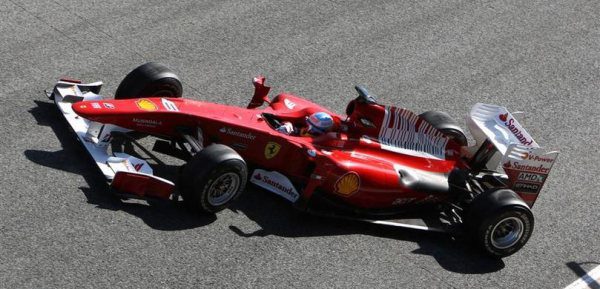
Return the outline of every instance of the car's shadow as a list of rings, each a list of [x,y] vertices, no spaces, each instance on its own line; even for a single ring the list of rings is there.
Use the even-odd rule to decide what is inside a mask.
[[[433,233],[375,225],[360,222],[310,216],[294,209],[284,200],[265,191],[249,186],[244,193],[230,208],[233,212],[241,212],[261,228],[257,230],[248,230],[231,225],[230,229],[241,237],[253,238],[271,235],[286,237],[300,237],[363,234],[417,243],[421,247],[411,253],[432,256],[445,270],[469,274],[479,274],[497,271],[505,266],[501,260],[487,258],[478,251],[473,249],[466,243],[453,240],[445,234]],[[124,211],[140,218],[150,227],[159,230],[184,230],[211,224],[217,217],[213,215],[199,215],[186,209],[181,202],[168,201],[147,203],[123,201],[110,193],[109,187],[101,174],[93,164],[85,149],[81,146],[73,133],[68,129],[68,125],[52,102],[35,101],[36,106],[29,111],[35,118],[39,125],[50,127],[59,140],[63,149],[59,151],[24,150],[24,154],[31,161],[40,165],[81,175],[89,187],[80,187],[89,203],[103,209]]]
[[[272,235],[284,237],[303,237],[358,234],[369,235],[380,238],[386,238],[417,243],[420,248],[411,252],[414,254],[432,256],[446,270],[468,274],[480,274],[498,271],[504,267],[504,261],[488,257],[464,240],[455,240],[446,234],[372,224],[364,222],[315,216],[293,209],[289,202],[275,195],[250,185],[244,194],[229,208],[235,212],[241,212],[258,225],[260,229],[252,228],[241,228],[237,226],[230,226],[231,230],[240,236],[250,238],[258,238]]]

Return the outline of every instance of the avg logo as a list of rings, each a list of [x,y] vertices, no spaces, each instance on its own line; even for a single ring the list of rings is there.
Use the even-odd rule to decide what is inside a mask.
[[[145,111],[155,111],[159,108],[153,102],[147,99],[141,99],[135,102],[138,108]]]

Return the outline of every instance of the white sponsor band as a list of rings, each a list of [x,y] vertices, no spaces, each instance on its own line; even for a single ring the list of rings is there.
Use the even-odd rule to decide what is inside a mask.
[[[531,146],[532,145],[534,141],[533,140],[525,130],[518,124],[514,118],[511,118],[507,120],[509,121],[504,122],[504,124],[509,131],[513,134],[520,143],[527,146]]]
[[[178,112],[179,110],[176,104],[173,102],[163,98],[161,101],[163,106],[166,110],[174,112]]]
[[[250,179],[251,182],[286,199],[294,203],[299,198],[299,194],[289,179],[280,173],[273,171],[267,171],[260,169],[255,169]]]
[[[294,109],[294,108],[296,105],[297,104],[291,101],[286,98],[285,100],[284,98],[284,103],[287,108],[290,109]]]

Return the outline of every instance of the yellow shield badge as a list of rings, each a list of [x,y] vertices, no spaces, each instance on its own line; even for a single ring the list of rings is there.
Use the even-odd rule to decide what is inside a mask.
[[[147,111],[155,111],[157,110],[157,106],[151,101],[147,99],[141,99],[137,101],[136,100],[136,105],[137,105],[139,109]]]
[[[277,143],[273,142],[268,142],[266,146],[265,147],[264,154],[266,159],[270,159],[276,156],[280,150],[281,147],[282,146]]]
[[[357,173],[353,172],[349,172],[344,175],[337,180],[334,186],[335,192],[341,195],[345,196],[349,196],[355,193],[359,190],[360,184],[360,178]]]

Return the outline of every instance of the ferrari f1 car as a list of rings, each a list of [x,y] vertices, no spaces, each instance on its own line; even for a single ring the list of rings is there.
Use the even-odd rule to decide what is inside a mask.
[[[182,86],[177,76],[163,65],[149,62],[130,72],[120,84],[112,100],[99,95],[102,82],[84,84],[76,80],[62,79],[48,93],[115,192],[128,198],[181,199],[192,208],[203,212],[214,213],[226,208],[242,193],[248,181],[289,201],[298,209],[316,214],[363,220],[375,223],[446,232],[468,232],[485,252],[498,257],[508,256],[519,250],[530,238],[535,223],[531,210],[558,154],[541,148],[506,108],[488,104],[475,104],[467,117],[467,125],[476,143],[470,146],[463,131],[448,114],[436,110],[418,114],[404,108],[380,104],[363,86],[357,86],[358,97],[348,103],[343,116],[299,97],[284,92],[270,99],[264,77],[254,78],[255,91],[249,105],[245,108],[181,98]],[[151,165],[141,156],[123,149],[126,143],[138,144],[139,137],[148,135],[157,137],[153,150],[184,160],[177,177],[171,180],[154,175]],[[316,112],[326,112],[334,118],[334,129],[317,136],[280,133],[277,129],[284,121],[303,127],[306,117]]]

